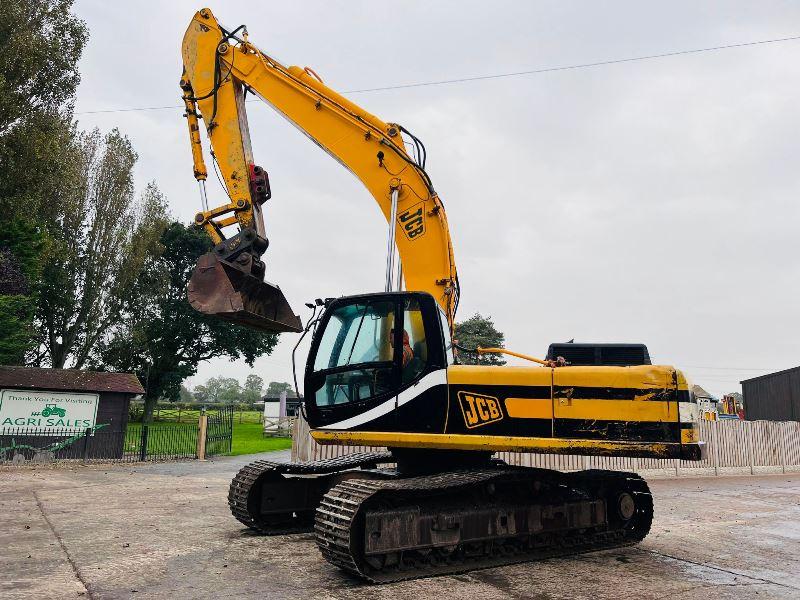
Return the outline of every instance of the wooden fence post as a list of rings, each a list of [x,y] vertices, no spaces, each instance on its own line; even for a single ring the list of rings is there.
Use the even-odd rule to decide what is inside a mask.
[[[207,426],[207,416],[205,413],[205,409],[202,409],[199,418],[198,425],[197,448],[196,452],[198,460],[203,461],[205,460],[206,448]]]
[[[786,465],[787,461],[786,456],[786,437],[788,437],[787,433],[786,428],[783,423],[780,423],[778,429],[780,440],[780,447],[781,461],[782,473],[786,474]]]
[[[718,451],[719,445],[717,439],[718,433],[716,429],[716,422],[713,421],[714,425],[709,425],[713,422],[709,421],[708,431],[713,432],[711,436],[713,445],[711,455],[714,465],[714,472],[715,476],[719,476],[719,460]]]
[[[748,453],[750,472],[751,475],[754,474],[754,454],[752,434],[752,426],[754,422],[742,422],[745,426],[746,437],[747,439]]]

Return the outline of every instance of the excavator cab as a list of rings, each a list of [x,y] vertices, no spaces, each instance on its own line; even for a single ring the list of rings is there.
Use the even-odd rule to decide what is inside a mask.
[[[342,422],[348,419],[371,419],[386,407],[387,418],[395,419],[388,409],[394,409],[394,399],[404,390],[420,381],[429,372],[446,368],[445,341],[438,305],[430,294],[419,292],[389,292],[339,298],[329,302],[314,335],[305,371],[306,412],[311,428]]]

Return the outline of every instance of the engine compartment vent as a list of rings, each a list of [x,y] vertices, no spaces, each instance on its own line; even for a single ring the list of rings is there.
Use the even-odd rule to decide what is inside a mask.
[[[647,347],[643,344],[609,343],[571,343],[558,343],[550,344],[547,354],[547,360],[554,360],[558,357],[562,357],[571,365],[596,366],[624,366],[647,365],[652,364]]]

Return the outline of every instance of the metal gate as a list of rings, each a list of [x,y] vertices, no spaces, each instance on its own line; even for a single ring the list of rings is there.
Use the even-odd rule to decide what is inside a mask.
[[[233,427],[234,410],[234,406],[223,406],[206,409],[207,423],[206,448],[206,455],[209,456],[223,454],[231,452]]]

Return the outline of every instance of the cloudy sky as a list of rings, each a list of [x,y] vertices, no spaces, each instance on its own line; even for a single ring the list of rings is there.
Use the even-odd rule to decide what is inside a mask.
[[[461,317],[490,314],[513,350],[541,356],[552,341],[644,342],[656,362],[676,365],[714,394],[740,390],[740,379],[800,364],[800,135],[800,40],[656,59],[471,82],[349,94],[350,98],[387,121],[400,122],[426,142],[429,172],[447,207],[462,286]],[[566,66],[800,35],[800,5],[789,2],[393,2],[256,2],[220,1],[209,6],[229,28],[246,22],[252,42],[285,64],[310,65],[332,88],[343,91]],[[274,196],[268,205],[267,279],[280,285],[297,311],[311,298],[381,290],[383,284],[385,222],[370,196],[351,175],[266,106],[248,104],[255,157],[269,172]],[[117,2],[78,0],[75,10],[88,24],[92,35],[83,58],[76,110],[82,127],[119,128],[131,138],[140,156],[136,172],[139,187],[154,179],[166,194],[175,217],[188,222],[199,206],[181,109],[120,111],[133,108],[178,106],[181,38],[198,4],[194,2]],[[286,333],[273,355],[257,360],[254,370],[266,380],[290,380],[293,335]],[[192,385],[219,374],[244,379],[251,371],[247,364],[219,359],[201,365]],[[211,186],[211,199],[221,203],[221,189]]]

